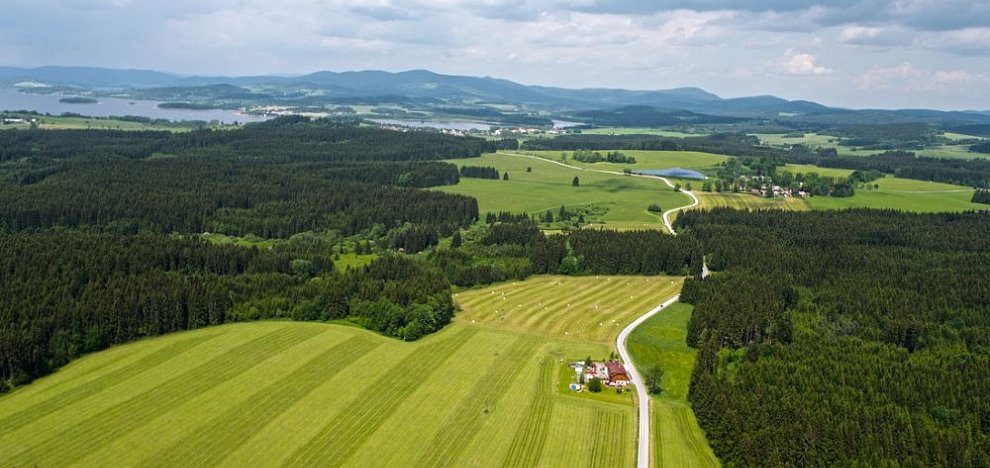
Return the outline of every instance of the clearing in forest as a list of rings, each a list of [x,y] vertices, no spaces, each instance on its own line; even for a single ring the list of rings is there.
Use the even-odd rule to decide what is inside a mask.
[[[454,316],[457,322],[520,332],[609,344],[613,343],[623,327],[664,300],[678,293],[683,285],[683,277],[653,276],[537,276],[524,281],[507,282],[485,288],[468,290],[455,293],[454,300],[463,309]]]

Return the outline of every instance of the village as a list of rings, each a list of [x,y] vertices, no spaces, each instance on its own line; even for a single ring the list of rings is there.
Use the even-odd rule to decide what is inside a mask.
[[[626,370],[622,363],[615,359],[607,361],[592,361],[590,357],[583,361],[570,362],[568,366],[574,370],[573,381],[568,388],[575,392],[582,392],[586,389],[590,392],[597,393],[603,390],[603,386],[615,388],[617,393],[621,393],[629,384],[630,380]]]

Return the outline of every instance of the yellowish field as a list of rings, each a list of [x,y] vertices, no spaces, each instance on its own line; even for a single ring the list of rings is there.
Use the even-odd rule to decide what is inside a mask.
[[[634,406],[576,399],[558,392],[557,368],[564,357],[607,354],[610,347],[456,323],[415,343],[405,343],[352,327],[300,322],[255,322],[189,331],[121,346],[83,358],[0,399],[0,458],[6,466],[391,466],[629,466],[634,459],[635,421]]]
[[[519,332],[608,344],[613,343],[621,329],[637,317],[678,292],[683,284],[683,277],[601,276],[572,277],[562,276],[539,276],[520,282],[509,282],[486,288],[463,291],[455,294],[454,299],[463,309],[454,316],[456,322]]]
[[[741,209],[757,210],[772,209],[777,209],[793,211],[806,211],[810,209],[803,199],[791,197],[792,198],[778,198],[770,199],[749,194],[740,193],[710,192],[694,191],[700,201],[700,208],[727,207]]]

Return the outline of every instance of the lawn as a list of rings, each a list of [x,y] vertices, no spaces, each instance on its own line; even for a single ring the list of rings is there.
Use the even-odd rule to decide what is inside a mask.
[[[558,276],[536,276],[524,281],[508,282],[488,287],[457,292],[453,298],[462,309],[454,318],[459,323],[478,325],[482,327],[611,345],[622,329],[636,318],[679,291],[683,282],[682,277],[653,276],[588,276],[580,277]],[[585,355],[567,357],[571,359],[585,358]]]
[[[581,399],[559,394],[557,369],[564,356],[608,353],[610,347],[456,323],[415,343],[405,343],[356,328],[317,323],[257,322],[227,325],[174,334],[117,347],[79,359],[59,371],[0,398],[0,458],[9,466],[207,466],[576,466],[629,466],[634,461],[635,417],[633,405]]]
[[[659,216],[646,211],[650,204],[657,204],[664,208],[687,205],[691,202],[687,196],[675,192],[660,180],[592,172],[564,167],[539,158],[532,159],[500,154],[488,154],[481,157],[447,161],[457,165],[492,166],[503,174],[508,172],[509,180],[492,180],[461,178],[460,184],[433,189],[473,196],[478,200],[481,213],[503,211],[537,213],[552,210],[556,213],[560,206],[576,207],[598,203],[609,210],[598,219],[591,219],[587,221],[603,222],[609,227],[620,229],[663,229]],[[572,180],[576,175],[579,179],[579,187],[572,186]]]
[[[665,371],[661,386],[663,391],[653,399],[653,439],[656,467],[707,466],[718,466],[719,462],[713,453],[689,406],[687,396],[691,373],[694,363],[696,351],[685,344],[687,325],[693,306],[681,303],[676,303],[647,320],[631,334],[627,343],[631,354],[641,372],[657,364]]]

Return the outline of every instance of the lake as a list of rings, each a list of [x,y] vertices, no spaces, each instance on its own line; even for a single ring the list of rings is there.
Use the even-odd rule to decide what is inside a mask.
[[[270,117],[247,115],[235,110],[214,109],[202,110],[178,109],[164,109],[158,108],[159,101],[131,100],[115,98],[97,97],[98,103],[87,103],[77,104],[60,102],[60,99],[73,96],[69,94],[59,94],[47,95],[23,93],[13,88],[2,88],[0,92],[0,110],[13,111],[26,110],[44,114],[59,115],[67,112],[96,117],[125,116],[135,116],[176,121],[186,120],[219,121],[224,123],[265,121]]]
[[[635,170],[630,171],[635,174],[644,175],[668,177],[686,179],[703,180],[705,179],[705,175],[699,172],[693,170],[680,168],[672,168],[668,169],[657,169]]]

